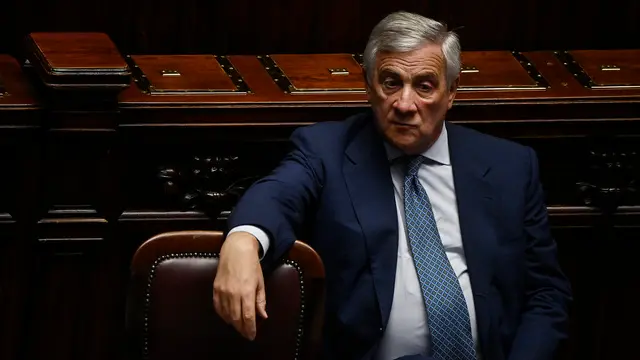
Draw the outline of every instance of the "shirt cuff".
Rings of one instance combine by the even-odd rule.
[[[258,241],[261,247],[260,260],[262,260],[267,252],[269,248],[270,242],[268,235],[264,231],[259,228],[255,226],[249,225],[241,225],[234,228],[230,230],[228,234],[241,231],[249,233],[255,237]]]

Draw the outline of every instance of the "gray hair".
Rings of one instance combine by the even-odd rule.
[[[417,14],[406,12],[396,12],[387,16],[376,25],[372,31],[364,53],[364,65],[368,82],[372,83],[375,70],[377,56],[379,52],[407,52],[415,50],[428,43],[441,45],[443,54],[446,61],[446,78],[449,88],[459,75],[461,64],[460,55],[461,49],[458,36],[455,32],[447,30],[447,25],[434,20]]]

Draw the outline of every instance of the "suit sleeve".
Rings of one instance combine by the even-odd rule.
[[[267,233],[269,244],[268,249],[262,260],[267,267],[283,256],[291,247],[297,238],[307,214],[318,198],[322,188],[323,180],[323,167],[321,162],[311,149],[307,128],[300,128],[294,132],[291,138],[292,149],[275,169],[267,176],[257,181],[245,192],[232,212],[228,222],[229,228],[234,228],[238,226],[254,226]]]
[[[542,187],[539,177],[539,167],[537,157],[533,149],[529,149],[530,177],[527,192],[527,200],[525,212],[525,227],[528,237],[527,253],[526,302],[519,326],[509,356],[509,360],[552,360],[559,343],[563,339],[567,336],[568,306],[571,300],[571,291],[569,283],[559,267],[556,244],[550,233],[547,210]]]

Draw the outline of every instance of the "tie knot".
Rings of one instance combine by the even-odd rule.
[[[406,170],[406,175],[411,176],[416,176],[419,170],[420,166],[425,160],[424,156],[418,155],[416,156],[411,156],[407,157]]]

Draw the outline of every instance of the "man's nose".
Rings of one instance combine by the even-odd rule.
[[[416,95],[414,90],[409,86],[404,86],[399,95],[399,96],[395,102],[394,106],[398,112],[410,112],[417,111],[417,107],[415,103],[415,97]]]

